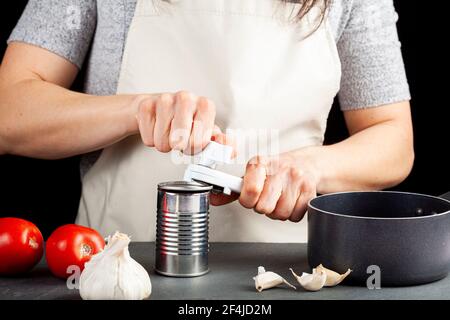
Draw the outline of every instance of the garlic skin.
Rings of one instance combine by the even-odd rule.
[[[299,283],[305,290],[310,291],[318,291],[324,287],[327,277],[326,273],[325,272],[321,270],[317,270],[311,274],[307,273],[302,273],[302,276],[298,276],[293,270],[294,269],[290,268],[291,273],[292,273]]]
[[[284,283],[285,284],[294,289],[296,289],[296,287],[292,285],[279,275],[275,273],[270,271],[266,271],[264,267],[260,266],[258,268],[258,275],[253,278],[255,282],[255,288],[256,288],[258,292],[278,286]]]
[[[349,269],[343,274],[340,274],[332,270],[326,268],[321,264],[314,269],[313,268],[313,273],[321,271],[326,273],[327,276],[325,284],[326,287],[332,287],[337,285],[341,283],[352,271],[353,270]]]
[[[104,250],[93,256],[90,261],[86,263],[80,278],[80,294],[83,300],[141,300],[150,296],[152,288],[150,278],[146,270],[130,256],[128,249],[130,238],[124,234],[117,232],[112,236],[109,236]]]

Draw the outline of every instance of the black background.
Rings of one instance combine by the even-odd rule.
[[[419,12],[420,1],[396,0],[395,5],[400,17],[398,27],[407,73],[412,95],[412,106],[415,136],[416,162],[410,177],[395,189],[399,190],[437,195],[450,191],[449,162],[447,155],[449,134],[446,125],[447,120],[445,111],[447,104],[444,98],[446,91],[442,89],[442,81],[433,75],[419,76],[419,68],[432,69],[439,68],[438,47],[431,36],[439,31],[437,12]],[[36,222],[46,237],[56,226],[74,221],[77,210],[81,187],[79,175],[79,157],[55,161],[47,161],[11,156],[0,156],[0,216],[20,216]],[[26,0],[7,1],[8,9],[3,3],[0,12],[0,56],[2,56],[6,46],[6,40],[26,4]],[[331,114],[326,139],[327,143],[339,141],[347,136],[342,116],[336,104]],[[74,90],[82,90],[83,71],[74,85]],[[419,56],[419,47],[431,53],[431,60]]]

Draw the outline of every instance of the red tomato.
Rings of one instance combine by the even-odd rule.
[[[96,230],[82,226],[73,224],[69,224],[57,228],[49,237],[46,244],[46,258],[49,268],[55,276],[62,278],[67,278],[72,274],[67,272],[67,268],[74,265],[78,266],[82,272],[85,262],[89,261],[91,257],[103,249],[105,245],[104,239],[101,236]]]
[[[31,222],[17,218],[0,218],[0,275],[11,275],[23,273],[30,270],[41,260],[43,253],[43,238],[41,233],[37,227]]]

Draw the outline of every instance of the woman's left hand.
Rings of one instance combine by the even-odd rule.
[[[222,205],[238,199],[241,205],[247,208],[254,209],[257,213],[264,214],[272,219],[281,220],[289,220],[295,222],[299,222],[304,216],[306,212],[308,202],[316,196],[317,187],[319,176],[313,162],[307,157],[302,157],[302,150],[285,153],[277,156],[264,157],[259,156],[252,159],[248,162],[243,180],[243,184],[241,194],[228,196],[222,194],[210,196],[212,205]]]

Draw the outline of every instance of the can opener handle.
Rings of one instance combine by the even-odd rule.
[[[215,169],[218,163],[229,164],[232,162],[232,156],[233,148],[230,146],[217,143],[218,142],[211,141],[205,148],[205,149],[194,157],[194,164],[190,164],[186,169],[184,175],[184,181],[196,181],[205,183],[213,186],[213,192],[221,192],[228,195],[232,192],[237,193],[241,193],[242,183],[243,179]]]

